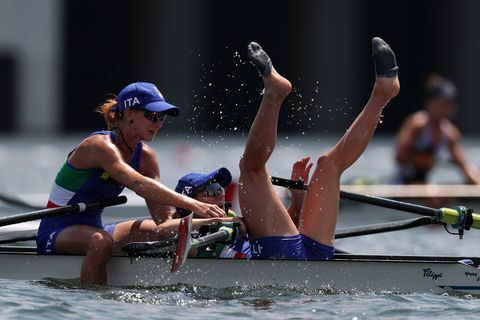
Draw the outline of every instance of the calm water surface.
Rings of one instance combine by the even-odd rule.
[[[148,289],[103,287],[89,290],[55,280],[22,281],[0,280],[0,319],[170,319],[174,318],[191,319],[261,318],[270,319],[478,319],[480,315],[480,298],[469,296],[436,295],[423,293],[408,294],[339,292],[331,290],[301,290],[283,287],[228,288],[219,290],[208,288],[182,285]],[[80,140],[81,135],[57,139],[38,137],[0,137],[0,192],[9,194],[48,193],[57,169],[65,159],[66,155]],[[480,256],[480,231],[472,230],[466,234],[464,241],[447,234],[440,228],[424,227],[416,229],[379,235],[340,240],[337,244],[338,248],[355,253],[456,255],[471,255]],[[220,165],[229,167],[234,175],[238,175],[237,163],[243,149],[244,138],[226,139],[217,139],[213,137],[186,142],[180,138],[160,138],[152,144],[159,154],[163,182],[173,188],[179,176],[189,171],[212,171]],[[391,159],[391,137],[376,138],[365,154],[344,176],[345,182],[358,176],[381,181],[387,179],[394,169]],[[280,137],[279,144],[269,164],[271,174],[288,177],[292,162],[307,154],[316,155],[332,146],[336,137],[327,138],[321,141]],[[413,217],[407,214],[360,205],[342,203],[339,228]],[[445,162],[435,173],[435,181],[457,182],[461,179],[458,172]],[[476,147],[475,139],[467,140],[467,153],[476,165],[480,164],[480,149]],[[6,215],[19,210],[3,207],[1,215]]]

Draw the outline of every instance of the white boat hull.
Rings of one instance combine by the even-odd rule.
[[[344,255],[330,261],[245,260],[215,259],[189,259],[179,273],[170,273],[171,259],[148,257],[112,257],[108,265],[108,284],[114,286],[143,286],[148,287],[181,284],[189,284],[199,286],[220,287],[276,285],[314,289],[333,288],[338,290],[368,292],[396,292],[400,293],[421,292],[441,293],[451,291],[473,294],[480,294],[480,270],[457,262],[455,258],[442,259],[448,261],[433,261],[437,258],[427,257],[350,256]],[[78,279],[83,257],[63,255],[48,256],[31,253],[0,253],[0,279],[38,280],[46,278],[67,279]]]

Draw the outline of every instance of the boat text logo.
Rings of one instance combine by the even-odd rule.
[[[480,281],[480,277],[477,272],[470,272],[466,271],[465,273],[465,277],[471,277],[476,278],[477,283],[478,282]]]
[[[424,268],[423,271],[423,277],[426,278],[431,278],[432,280],[436,280],[443,277],[443,273],[438,273],[434,272],[431,268]]]

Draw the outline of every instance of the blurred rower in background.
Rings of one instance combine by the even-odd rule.
[[[431,74],[426,81],[426,95],[423,110],[416,112],[407,118],[403,124],[396,138],[395,157],[398,167],[394,183],[399,184],[426,184],[430,170],[437,164],[439,152],[444,148],[449,152],[452,162],[458,166],[464,175],[468,184],[480,184],[480,173],[477,168],[467,162],[464,151],[461,145],[461,135],[458,129],[449,119],[454,113],[456,108],[457,90],[453,82],[436,74]]]

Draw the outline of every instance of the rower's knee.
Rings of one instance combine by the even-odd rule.
[[[97,261],[106,260],[111,256],[113,249],[114,242],[112,238],[108,235],[101,232],[94,232],[90,237],[89,242],[88,255],[96,257]]]
[[[160,224],[153,230],[154,236],[153,238],[155,238],[160,241],[172,238],[176,236],[178,232],[178,227],[174,228],[170,228],[163,226],[165,225]]]
[[[240,160],[239,165],[240,173],[244,175],[246,174],[257,173],[261,173],[266,172],[266,168],[264,163],[259,162],[252,158],[247,159],[242,157]]]
[[[335,156],[329,153],[320,156],[317,160],[317,165],[316,170],[323,174],[336,175],[341,174],[342,170],[340,163],[338,160]]]

